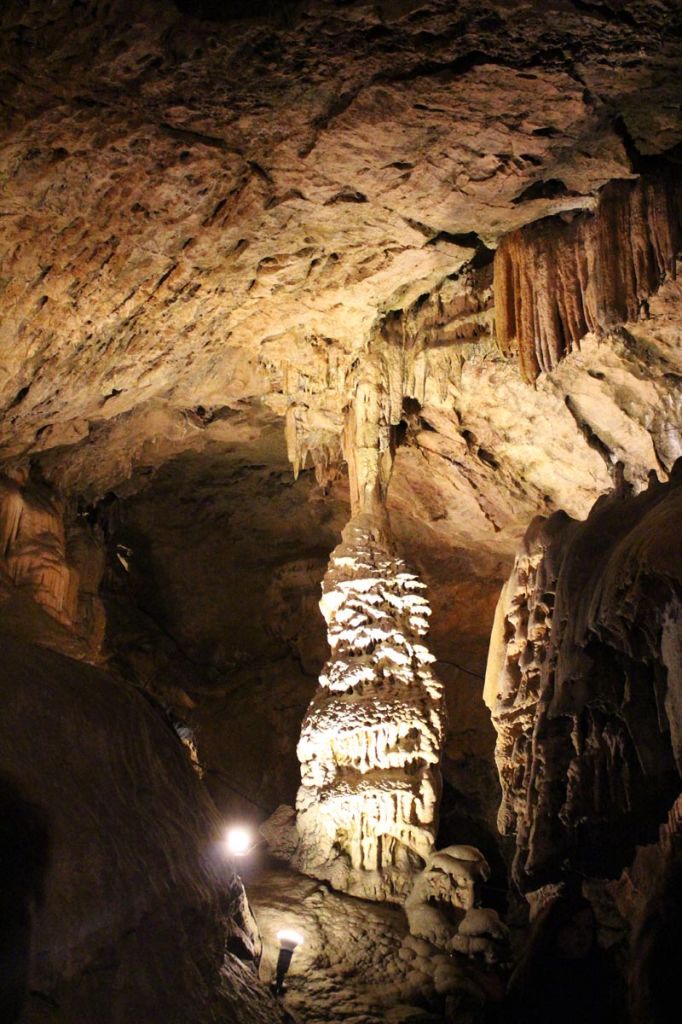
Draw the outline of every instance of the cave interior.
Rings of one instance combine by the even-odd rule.
[[[682,194],[682,4],[662,0],[4,0],[0,15],[0,690],[4,723],[0,754],[0,1019],[31,1024],[531,1024],[504,992],[527,959],[535,924],[571,897],[592,915],[594,962],[609,964],[626,992],[639,928],[682,848]],[[571,1002],[556,990],[554,1022],[612,1020],[581,1008],[578,984]],[[673,940],[682,949],[682,889]],[[652,1008],[632,1024],[658,1024]]]

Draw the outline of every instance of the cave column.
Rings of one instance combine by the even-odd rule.
[[[344,454],[348,467],[352,518],[359,516],[368,516],[388,527],[386,500],[393,464],[392,429],[385,406],[377,368],[372,368],[358,384],[354,400],[347,413],[344,435]]]
[[[322,587],[321,609],[327,623],[331,654],[303,723],[298,750],[302,779],[297,800],[297,826],[300,839],[296,861],[302,871],[330,881],[335,887],[366,898],[403,901],[434,845],[440,785],[440,770],[444,713],[442,687],[431,670],[432,656],[420,639],[427,633],[430,609],[423,593],[425,587],[393,550],[385,501],[393,463],[391,402],[378,364],[370,364],[359,382],[347,417],[344,442],[351,489],[351,518],[331,559]]]

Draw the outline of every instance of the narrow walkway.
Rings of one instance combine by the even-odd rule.
[[[273,980],[279,948],[276,931],[290,927],[304,934],[304,943],[295,951],[287,979],[283,1005],[297,1024],[444,1024],[451,1021],[463,1024],[476,1021],[486,990],[496,988],[496,976],[462,958],[454,959],[423,940],[409,935],[401,907],[365,901],[332,891],[328,886],[280,865],[265,869],[247,886],[247,894],[264,942],[260,976],[266,984]]]

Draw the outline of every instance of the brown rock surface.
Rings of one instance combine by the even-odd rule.
[[[681,482],[679,467],[667,485],[652,479],[647,490],[634,497],[625,487],[599,499],[585,522],[576,521],[561,513],[532,522],[499,603],[491,643],[485,694],[498,733],[496,756],[504,793],[499,815],[500,830],[516,836],[515,878],[522,888],[536,888],[572,869],[590,875],[614,876],[631,861],[635,843],[653,840],[680,788],[679,694],[681,665],[679,631],[682,568],[679,529]]]
[[[312,431],[337,433],[354,361],[364,350],[376,321],[459,272],[481,237],[493,245],[503,233],[552,212],[593,205],[595,191],[612,179],[631,177],[630,147],[650,155],[670,150],[681,140],[679,6],[672,1],[580,10],[562,0],[548,4],[337,4],[323,0],[290,6],[282,20],[222,7],[224,18],[185,17],[169,0],[117,1],[106,8],[58,1],[49,6],[9,2],[2,13],[6,101],[3,126],[2,381],[6,417],[2,442],[7,453],[78,443],[107,422],[159,396],[178,408],[211,407],[260,397],[281,416],[292,402],[312,410]]]
[[[279,1019],[277,1007],[257,985],[252,965],[256,938],[244,909],[242,886],[219,848],[220,821],[199,783],[183,747],[166,721],[140,694],[92,668],[46,650],[3,636],[2,681],[5,730],[11,741],[1,746],[0,771],[46,813],[52,846],[44,906],[35,913],[29,999],[22,1021],[87,1021],[115,1022],[198,1021],[270,1022]]]
[[[602,331],[638,317],[666,275],[675,277],[675,264],[682,237],[682,175],[674,165],[658,173],[645,175],[635,182],[614,182],[602,189],[596,213],[577,216],[564,225],[551,218],[504,236],[495,256],[495,317],[497,342],[505,353],[518,352],[523,376],[532,381],[542,371],[552,370],[566,353],[575,348],[589,331]]]
[[[682,130],[682,13],[676,0],[579,3],[568,0],[383,0],[379,3],[153,0],[73,3],[8,0],[0,12],[0,218],[0,467],[64,514],[61,526],[52,515],[52,568],[37,586],[35,550],[28,561],[32,587],[17,588],[17,565],[0,579],[6,626],[44,645],[91,660],[98,657],[100,595],[108,617],[101,656],[113,671],[144,686],[192,728],[211,791],[221,808],[260,817],[294,796],[298,782],[295,748],[301,719],[327,653],[318,602],[320,580],[349,512],[343,455],[378,440],[349,431],[349,408],[359,397],[381,411],[381,436],[394,462],[387,502],[397,549],[426,582],[433,610],[431,642],[449,708],[441,846],[460,841],[484,847],[477,830],[491,841],[497,785],[492,762],[494,734],[480,696],[494,602],[528,521],[561,508],[579,519],[612,484],[617,461],[637,491],[653,467],[664,480],[682,451],[681,287],[670,276],[655,290],[671,252],[649,218],[630,221],[644,247],[633,258],[626,229],[602,217],[611,270],[638,267],[647,286],[618,289],[608,316],[590,315],[567,332],[520,337],[528,378],[543,336],[550,352],[534,385],[521,379],[516,358],[496,346],[492,261],[517,257],[530,291],[541,295],[539,264],[528,277],[529,257],[557,254],[559,273],[548,290],[566,310],[582,256],[565,239],[600,219],[606,196],[641,195],[644,165],[659,173],[663,153],[678,182]],[[34,601],[74,570],[82,584],[77,602]]]

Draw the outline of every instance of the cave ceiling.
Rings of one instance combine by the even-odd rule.
[[[647,317],[603,337],[590,336],[554,370],[529,384],[494,344],[490,258],[503,235],[540,218],[595,209],[599,190],[610,181],[634,178],[641,161],[678,160],[682,135],[682,13],[678,2],[418,2],[178,3],[162,0],[74,3],[10,2],[0,14],[2,61],[0,407],[0,455],[7,464],[29,458],[61,489],[94,502],[108,492],[135,493],[163,465],[183,452],[225,452],[228,457],[285,473],[284,421],[293,420],[295,458],[340,462],[340,439],[354,374],[390,317],[424,339],[418,402],[406,413],[389,502],[399,543],[413,543],[428,577],[500,579],[530,517],[557,507],[581,516],[610,484],[618,460],[638,487],[653,467],[664,478],[680,452],[680,285],[670,279],[650,302]],[[344,488],[327,473],[326,488]]]

